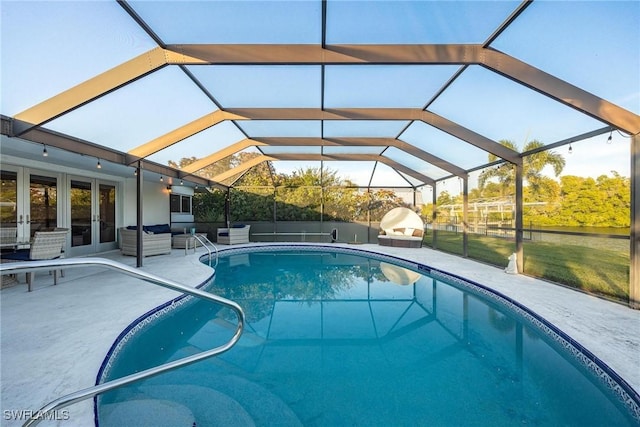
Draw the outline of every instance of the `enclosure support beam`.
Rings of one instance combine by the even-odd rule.
[[[463,216],[462,220],[463,232],[463,257],[468,257],[468,179],[466,176],[463,180]]]
[[[437,200],[436,183],[432,187],[432,234],[433,232],[432,239],[432,245],[433,249],[437,249],[437,205],[436,207]]]
[[[629,306],[635,309],[640,309],[640,134],[635,134],[631,140],[631,151],[630,155],[631,163],[630,173],[631,199],[630,238],[630,272],[629,295]]]
[[[136,266],[139,268],[143,266],[143,215],[143,176],[142,161],[138,160],[136,167],[136,197],[137,209],[136,213],[137,217],[136,224],[137,222],[136,245]]]
[[[297,145],[324,147],[329,146],[341,146],[345,147],[350,146],[361,147],[363,146],[394,147],[426,162],[432,164],[457,176],[464,177],[468,174],[465,170],[403,141],[389,138],[328,138],[330,139],[311,137],[264,137],[260,138],[244,139],[228,146],[221,150],[198,160],[189,165],[185,166],[182,170],[187,173],[192,174],[220,160],[237,153],[251,146],[299,146]]]
[[[307,65],[389,64],[479,65],[581,112],[631,134],[640,132],[640,117],[633,113],[568,83],[556,77],[502,52],[479,44],[414,44],[362,45],[350,44],[328,45],[262,44],[175,44],[166,46],[167,63],[179,65]]]
[[[524,268],[523,239],[523,166],[521,162],[520,164],[515,165],[516,170],[515,189],[515,245],[517,260],[518,273],[522,273]]]
[[[14,128],[16,137],[33,128],[44,124],[83,105],[103,96],[165,66],[167,62],[167,53],[164,49],[157,47],[90,79],[52,97],[15,115],[15,119],[19,120]]]
[[[281,153],[283,154],[264,155],[253,158],[225,172],[214,177],[213,180],[217,182],[222,182],[230,177],[247,170],[265,161],[279,160],[296,161],[363,161],[380,162],[385,164],[396,170],[404,173],[431,186],[436,182],[433,179],[411,169],[381,155],[359,154],[322,155],[314,154],[293,154]]]
[[[177,128],[170,132],[152,140],[129,151],[128,153],[133,156],[144,158],[156,153],[194,135],[207,129],[230,118],[229,115],[221,111],[216,111],[199,118],[187,124]]]
[[[338,108],[326,109],[304,108],[232,108],[224,110],[233,120],[419,120],[459,139],[497,156],[511,163],[522,162],[517,152],[434,113],[422,110],[409,108]]]
[[[231,188],[229,187],[226,192],[225,195],[224,216],[226,226],[228,229],[231,225],[230,218],[231,218],[230,214],[231,204]]]

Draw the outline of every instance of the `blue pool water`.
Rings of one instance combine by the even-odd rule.
[[[225,251],[232,255],[221,257],[213,280],[205,289],[238,302],[246,311],[247,323],[241,342],[225,354],[104,394],[98,401],[97,414],[100,426],[144,425],[165,426],[391,426],[560,426],[622,426],[639,424],[638,396],[616,380],[616,375],[579,351],[554,328],[516,305],[482,288],[428,268],[363,252],[300,247],[294,250]],[[186,298],[151,313],[118,340],[99,377],[101,382],[218,346],[232,337],[236,320],[232,311]]]

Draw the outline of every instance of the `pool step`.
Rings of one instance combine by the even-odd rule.
[[[252,381],[241,376],[228,374],[221,374],[204,370],[185,371],[179,375],[180,379],[172,382],[177,383],[186,382],[192,384],[205,385],[227,395],[242,404],[243,408],[250,414],[258,426],[266,426],[277,425],[283,427],[299,427],[303,425],[293,410],[280,397],[264,387]]]
[[[251,427],[256,425],[252,417],[239,402],[223,393],[213,389],[197,385],[184,384],[180,385],[169,384],[167,385],[144,385],[139,387],[139,391],[150,398],[162,400],[171,400],[190,409],[196,419],[196,425],[211,426],[244,426]],[[172,424],[160,424],[159,426],[169,426]]]
[[[137,399],[118,403],[106,404],[101,406],[100,426],[126,426],[135,427],[158,426],[192,427],[196,422],[196,418],[190,409],[185,406],[169,400],[153,399]]]
[[[142,403],[141,412],[146,411],[145,406],[149,401],[159,402],[170,401],[181,407],[185,407],[193,414],[197,426],[203,425],[246,426],[264,426],[301,427],[302,424],[295,413],[280,398],[263,387],[242,377],[225,374],[220,374],[199,370],[178,372],[174,371],[147,380],[139,385],[118,390],[118,399],[125,402],[100,405],[100,425],[104,427],[127,425],[126,423],[112,423],[114,409],[119,405],[125,406],[116,413],[121,420],[123,416],[117,414],[133,412],[136,404]],[[160,427],[172,425],[171,423],[151,424]]]
[[[105,427],[136,426],[171,427],[216,426],[242,426],[251,427],[256,426],[253,419],[237,401],[222,393],[209,388],[195,385],[143,385],[133,390],[125,390],[121,397],[126,396],[124,401],[100,405],[100,426]]]
[[[137,391],[147,396],[159,399],[172,399],[191,408],[198,416],[196,399],[200,399],[197,394],[193,395],[194,388],[205,389],[223,395],[237,403],[252,418],[253,425],[260,426],[278,425],[284,427],[299,427],[303,425],[296,415],[282,399],[263,387],[240,376],[220,374],[199,370],[172,372],[148,380],[144,385],[137,387]]]

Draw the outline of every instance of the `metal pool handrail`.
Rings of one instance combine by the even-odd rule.
[[[210,249],[207,245],[206,243],[208,243],[214,248],[216,257],[216,261],[215,266],[217,266],[218,262],[218,250],[217,248],[206,236],[202,235],[195,235],[194,233],[193,237],[199,242],[203,245],[208,252],[208,265],[211,266],[211,258],[212,254]],[[195,249],[195,244],[194,246],[194,251]]]
[[[47,404],[37,411],[24,423],[23,427],[34,426],[44,419],[47,413],[79,402],[103,393],[155,375],[181,367],[222,353],[233,347],[239,339],[244,329],[245,315],[241,307],[236,303],[228,299],[177,283],[114,261],[102,258],[73,258],[69,259],[62,259],[9,263],[0,265],[0,275],[24,272],[47,271],[57,267],[71,268],[91,266],[101,266],[116,270],[159,286],[185,293],[226,306],[234,311],[238,318],[238,326],[231,340],[221,346],[193,355],[98,385],[83,389],[61,397]]]

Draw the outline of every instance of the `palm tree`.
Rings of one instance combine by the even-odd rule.
[[[544,180],[542,170],[547,166],[551,166],[556,177],[560,175],[565,165],[565,160],[563,156],[550,150],[545,150],[524,157],[523,162],[523,177],[529,185],[532,191],[536,191]],[[515,185],[515,171],[510,164],[504,163],[503,165],[493,168],[487,169],[480,174],[478,183],[482,191],[489,180],[495,177],[502,187],[503,195],[513,194]],[[544,146],[543,143],[537,140],[532,140],[525,145],[524,153]],[[513,141],[507,140],[499,140],[500,144],[515,151],[519,151],[518,147]],[[493,162],[497,160],[497,156],[493,154],[489,154],[488,158],[489,162]]]
[[[563,156],[550,150],[544,150],[524,157],[523,162],[523,170],[524,178],[533,192],[537,192],[544,177],[541,172],[547,165],[553,168],[555,176],[558,177],[562,172],[566,163]],[[545,146],[541,141],[533,140],[525,145],[524,151],[526,152]]]
[[[500,183],[502,196],[506,196],[513,193],[512,189],[515,185],[515,174],[511,167],[508,163],[503,163],[502,165],[484,170],[480,175],[478,181],[479,187],[481,191],[485,188],[487,182],[494,178]],[[500,144],[515,151],[519,151],[518,148],[514,142],[509,140],[499,140]],[[488,160],[490,163],[499,159],[495,154],[489,153]]]

